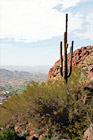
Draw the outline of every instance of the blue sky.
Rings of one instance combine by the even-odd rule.
[[[68,13],[69,18],[68,27],[68,43],[70,48],[71,42],[73,39],[74,41],[74,50],[75,50],[83,46],[92,45],[93,45],[93,1],[91,0],[4,0],[2,1],[0,0],[0,65],[27,65],[31,66],[38,65],[53,65],[55,61],[59,60],[59,43],[61,39],[63,42],[63,36],[65,29],[65,13]],[[69,53],[69,48],[68,51]]]

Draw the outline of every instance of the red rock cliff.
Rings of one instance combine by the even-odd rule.
[[[74,51],[73,54],[72,62],[72,66],[75,66],[79,64],[82,65],[84,60],[89,54],[90,56],[89,57],[91,57],[92,61],[93,59],[93,53],[91,53],[91,56],[90,53],[91,50],[93,52],[93,46],[87,46],[85,47],[81,47],[81,48]],[[58,62],[57,60],[52,68],[50,68],[48,75],[48,79],[50,79],[55,78],[56,80],[56,77],[60,76],[60,68],[59,70],[60,66],[60,60],[58,60]],[[67,56],[67,60],[69,61],[69,53]],[[93,65],[91,65],[91,69],[93,69]],[[93,74],[92,72],[91,75]]]

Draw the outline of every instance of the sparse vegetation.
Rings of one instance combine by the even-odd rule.
[[[2,133],[1,131],[0,134],[0,140],[19,140],[19,136],[18,135],[14,130],[15,129],[11,129],[7,128],[9,129],[3,129]]]
[[[92,84],[93,86],[93,79],[90,79],[89,84]]]

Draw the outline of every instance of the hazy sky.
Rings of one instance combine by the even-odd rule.
[[[93,45],[93,0],[0,0],[0,65],[32,65],[30,66],[37,65],[53,65],[55,61],[59,60],[59,43],[61,39],[63,42],[63,36],[65,29],[65,14],[68,13],[68,43],[70,48],[71,42],[73,39],[74,41],[74,50],[81,47],[82,46]]]

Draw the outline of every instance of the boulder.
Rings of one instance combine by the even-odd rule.
[[[92,123],[89,128],[85,131],[84,136],[84,140],[93,140],[93,123]]]

